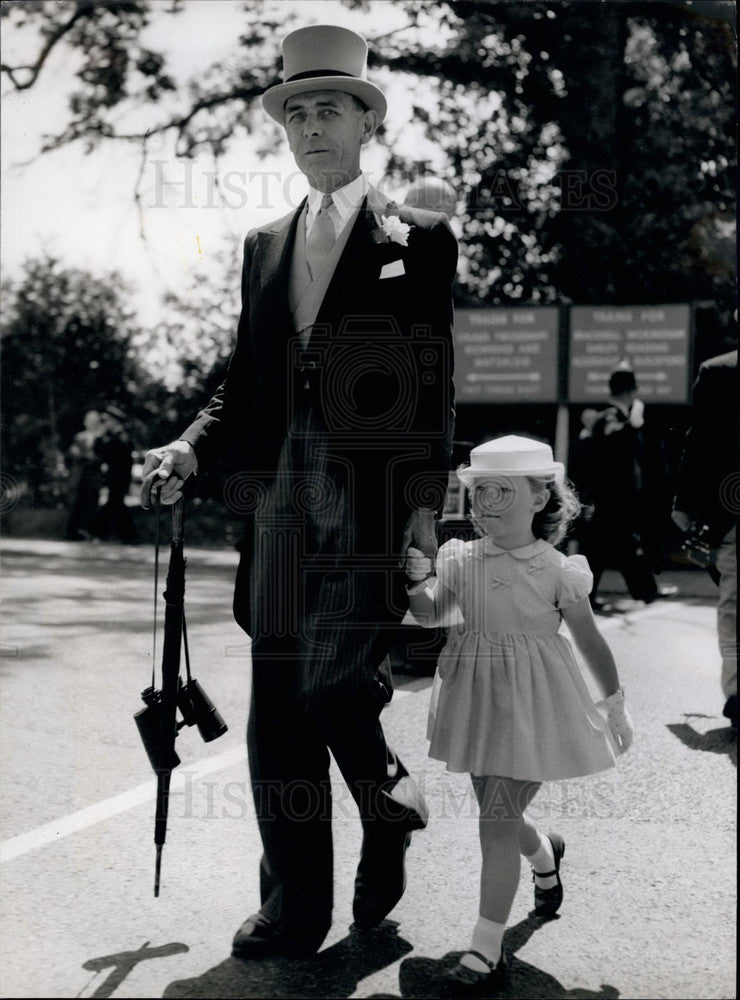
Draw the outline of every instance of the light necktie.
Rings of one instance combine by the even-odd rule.
[[[322,199],[321,206],[306,237],[306,257],[312,279],[316,276],[327,254],[334,244],[336,239],[336,233],[331,214],[333,200],[331,194],[325,194]]]

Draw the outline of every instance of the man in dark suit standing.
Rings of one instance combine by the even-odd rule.
[[[286,129],[290,150],[309,183],[309,197],[285,218],[248,234],[244,247],[242,310],[234,351],[224,383],[179,440],[147,454],[144,479],[161,478],[161,500],[173,503],[185,478],[229,453],[237,471],[226,483],[226,502],[245,516],[247,529],[235,587],[234,616],[252,638],[252,691],[248,735],[251,781],[264,852],[260,868],[261,907],[236,933],[233,952],[243,957],[281,951],[315,952],[332,923],[331,793],[328,770],[330,750],[358,806],[364,828],[352,910],[359,929],[376,926],[398,902],[405,888],[404,856],[412,831],[425,827],[427,812],[420,790],[385,740],[378,715],[392,693],[386,650],[406,608],[401,562],[409,545],[435,555],[435,518],[443,507],[453,432],[451,293],[457,258],[456,242],[444,216],[395,205],[370,185],[360,168],[360,154],[386,113],[385,97],[365,76],[367,45],[358,34],[336,26],[313,26],[294,31],[283,41],[284,81],[263,95],[264,109]]]
[[[672,519],[682,531],[697,530],[713,556],[712,565],[719,590],[717,610],[718,637],[722,661],[721,684],[725,700],[723,712],[733,727],[737,726],[737,546],[738,483],[740,479],[740,435],[738,427],[738,403],[740,399],[740,382],[738,376],[738,350],[710,358],[702,363],[693,387],[692,406],[692,425],[687,434],[679,472]]]
[[[604,605],[596,596],[603,571],[612,563],[618,568],[633,599],[651,603],[657,598],[672,597],[678,592],[674,585],[658,586],[643,546],[645,492],[643,481],[642,427],[644,406],[637,396],[637,383],[634,372],[621,364],[609,376],[609,404],[593,421],[588,439],[588,449],[581,452],[581,480],[578,484],[584,497],[595,509],[583,529],[583,549],[593,573],[593,586],[590,599],[596,610]]]

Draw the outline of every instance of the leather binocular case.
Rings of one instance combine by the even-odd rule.
[[[162,738],[163,710],[161,702],[161,693],[152,687],[148,687],[143,691],[141,696],[146,706],[134,714],[134,719],[144,746],[152,767],[155,771],[172,769],[180,764],[180,759],[175,751],[174,746],[165,748],[163,755]]]
[[[161,692],[150,686],[141,693],[145,706],[133,715],[149,761],[155,771],[175,768],[181,762],[173,746],[162,748],[164,743],[162,730],[163,720],[163,707],[161,701]],[[221,715],[195,678],[191,678],[185,683],[179,681],[177,705],[183,720],[175,723],[175,733],[171,736],[174,744],[174,734],[184,725],[196,725],[204,742],[210,742],[224,734],[228,728]]]

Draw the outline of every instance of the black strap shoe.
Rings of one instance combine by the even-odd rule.
[[[489,972],[485,973],[476,971],[458,962],[444,974],[443,981],[450,996],[459,997],[488,997],[504,986],[508,980],[508,966],[503,950],[499,961],[495,964],[479,952],[470,950],[464,954],[471,954],[489,968]]]
[[[546,835],[550,841],[553,849],[555,867],[553,871],[536,874],[542,877],[556,876],[557,884],[551,888],[545,889],[538,887],[535,881],[534,895],[535,903],[534,912],[538,917],[553,918],[561,906],[563,899],[563,888],[559,873],[560,865],[565,849],[564,839],[554,832]],[[536,876],[533,869],[533,881]]]

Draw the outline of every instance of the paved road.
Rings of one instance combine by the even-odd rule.
[[[426,757],[424,733],[430,678],[399,676],[396,696],[383,715],[389,736],[425,789],[433,817],[427,831],[415,835],[408,857],[409,889],[383,932],[350,935],[352,883],[360,838],[356,809],[337,779],[335,924],[322,952],[311,961],[240,962],[230,958],[230,937],[257,900],[258,837],[248,793],[243,745],[249,665],[247,643],[229,616],[235,552],[190,551],[187,601],[194,671],[230,725],[227,735],[208,745],[190,728],[178,737],[179,767],[164,858],[162,895],[153,899],[153,779],[131,717],[152,669],[152,555],[145,548],[10,540],[3,543],[4,613],[0,747],[2,754],[2,887],[0,993],[3,997],[437,997],[440,962],[464,946],[476,914],[478,863],[476,817],[467,780]],[[566,898],[560,918],[545,924],[530,917],[532,883],[524,873],[505,943],[513,962],[509,997],[735,998],[735,889],[736,745],[722,716],[711,585],[700,573],[665,574],[682,585],[682,598],[645,607],[622,600],[623,613],[600,619],[620,664],[639,738],[614,773],[544,786],[531,811],[545,829],[558,829],[569,843],[563,870]]]

